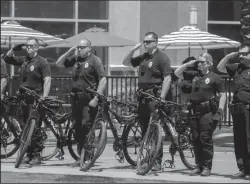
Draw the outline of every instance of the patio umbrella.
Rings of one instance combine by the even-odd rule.
[[[198,48],[206,49],[210,49],[231,48],[236,48],[240,46],[240,43],[236,41],[213,34],[203,31],[201,31],[197,28],[193,26],[183,26],[179,31],[170,33],[169,35],[165,35],[159,38],[158,44],[159,48],[166,49],[189,49],[189,56],[190,54],[190,48],[195,49],[200,49]]]
[[[55,42],[49,46],[48,47],[48,48],[53,47],[72,47],[77,45],[81,39],[85,38],[91,41],[92,46],[101,47],[115,47],[132,46],[136,44],[134,41],[128,40],[111,34],[103,29],[94,27],[95,28],[91,28],[79,34],[66,39],[62,41],[56,42]]]
[[[39,44],[44,47],[48,45],[52,42],[62,40],[61,38],[58,38],[51,35],[46,34],[30,28],[23,26],[19,24],[15,21],[7,21],[3,23],[1,23],[1,46],[3,46],[5,45],[10,47],[13,44],[17,44],[26,43],[27,38],[30,37],[35,37],[39,40]]]

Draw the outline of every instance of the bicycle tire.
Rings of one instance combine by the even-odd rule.
[[[98,157],[101,156],[104,151],[106,147],[107,141],[107,136],[106,123],[105,124],[105,130],[101,129],[106,132],[105,135],[104,141],[103,144],[104,145],[101,150]],[[101,133],[101,135],[102,135],[102,134]]]
[[[123,150],[125,158],[129,164],[133,165],[131,166],[136,166],[137,164],[137,160],[138,159],[133,160],[131,157],[129,153],[128,148],[127,142],[129,137],[129,133],[131,129],[137,125],[137,127],[140,126],[138,122],[137,124],[133,125],[131,125],[127,126],[125,130],[124,129],[124,134],[123,138],[124,138],[123,142],[124,142]],[[139,142],[138,145],[139,143],[138,149],[140,149],[140,143],[142,139],[142,138],[141,134],[139,139],[138,140],[136,136],[136,139],[132,139],[136,141],[136,143]],[[136,154],[137,155],[137,148],[135,144],[135,150]],[[135,138],[136,134],[135,136],[132,138]],[[137,130],[136,132],[138,132]],[[136,156],[136,158],[138,157]]]
[[[30,145],[32,136],[36,125],[36,119],[32,119],[29,121],[30,122],[26,124],[21,136],[20,143],[20,147],[17,155],[15,164],[15,168],[17,168],[19,167],[21,163],[25,153],[26,153],[27,150],[29,145]]]
[[[76,141],[75,138],[75,132],[74,128],[70,128],[68,132],[68,142],[67,144],[69,152],[73,159],[78,160],[79,160],[80,156],[77,152],[78,151],[74,151],[73,146],[74,145],[78,146]],[[73,137],[74,139],[74,140],[72,139]]]
[[[192,150],[194,149],[191,148],[191,151],[193,155],[194,160],[194,164],[193,164],[189,162],[184,154],[184,150],[186,150],[184,149],[182,149],[182,145],[183,141],[182,143],[181,138],[185,138],[185,140],[188,140],[186,147],[187,147],[186,149],[190,149],[191,146],[192,148],[193,147],[192,142],[190,138],[191,134],[190,136],[190,131],[187,136],[187,134],[182,134],[178,135],[178,139],[179,151],[178,149],[182,163],[189,169],[191,170],[196,168],[195,162],[195,158],[194,153]]]
[[[57,146],[55,149],[50,155],[46,156],[42,156],[41,159],[43,161],[47,161],[51,159],[56,156],[56,155],[60,150]]]
[[[85,159],[87,151],[85,148],[86,147],[90,146],[88,145],[83,146],[81,153],[80,161],[80,165],[81,171],[85,171],[85,172],[89,170],[94,164],[97,159],[101,154],[101,153],[105,148],[107,140],[107,132],[105,124],[105,121],[103,119],[99,119],[95,122],[96,128],[99,124],[100,125],[101,131],[101,135],[99,137],[100,139],[97,144],[96,151],[91,159],[90,159],[88,163],[85,163]],[[92,150],[92,146],[91,144],[91,148]]]
[[[13,144],[15,144],[15,145],[13,149],[5,154],[3,154],[2,150],[1,152],[1,159],[5,159],[12,156],[13,155],[17,152],[20,146],[19,142],[19,138],[15,136],[14,130],[13,128],[15,127],[11,128],[10,130],[13,135],[15,140],[13,140],[17,142]],[[5,121],[8,122],[5,120],[5,117],[0,117],[0,119],[3,118],[4,118]],[[9,127],[9,123],[6,124],[8,124]],[[2,129],[1,131],[3,131]],[[8,131],[7,129],[6,131]],[[1,146],[2,148],[2,145]]]
[[[152,168],[155,162],[157,156],[160,149],[162,138],[162,136],[161,127],[159,123],[155,121],[153,121],[151,125],[150,130],[149,132],[147,141],[151,139],[150,138],[151,134],[156,136],[155,141],[156,141],[153,146],[155,147],[150,149],[150,150],[154,150],[154,152],[151,160],[149,164],[148,162],[145,169],[143,169],[141,161],[143,161],[143,159],[141,159],[141,156],[145,145],[144,140],[142,142],[140,148],[139,153],[137,157],[137,174],[140,175],[144,175],[148,173]],[[156,132],[153,131],[156,130]]]
[[[47,161],[56,156],[56,155],[60,150],[60,148],[58,146],[58,141],[53,132],[48,127],[44,127],[43,129],[45,132],[48,138],[47,137],[48,142],[45,141],[44,143],[44,147],[45,147],[42,152],[42,156],[41,157],[42,161]],[[54,150],[47,153],[47,155],[44,153],[47,147],[51,147],[51,144],[52,142],[55,143],[54,148]],[[58,132],[60,127],[55,127],[52,129]],[[54,141],[50,135],[51,132],[51,134],[54,138]],[[48,144],[50,145],[47,145]]]

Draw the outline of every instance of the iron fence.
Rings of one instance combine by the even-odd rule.
[[[115,97],[120,100],[127,102],[136,100],[135,97],[136,91],[138,87],[138,77],[134,76],[107,76],[107,88],[106,93],[108,96]],[[64,111],[68,112],[70,109],[70,103],[71,105],[70,99],[68,95],[71,91],[72,83],[72,77],[58,76],[52,77],[52,81],[50,95],[57,96],[62,100],[66,102],[66,105],[64,105]],[[232,78],[226,76],[222,76],[225,82],[226,92],[226,105],[224,110],[222,122],[219,126],[221,129],[221,126],[231,126],[232,120],[229,110],[228,105],[230,101],[231,103],[232,97],[232,92],[233,82]],[[185,99],[181,98],[184,96],[180,92],[177,85],[177,81],[174,81],[171,86],[172,94],[172,101],[184,103]],[[17,91],[20,85],[19,76],[15,76],[11,79],[10,83],[12,87],[10,93],[13,94]]]

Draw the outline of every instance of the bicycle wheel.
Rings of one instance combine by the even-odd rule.
[[[11,116],[3,116],[5,117],[0,117],[1,121],[1,128],[0,132],[1,138],[1,159],[7,158],[10,157],[16,153],[19,148],[20,144],[19,143],[19,133],[18,133],[16,128],[12,125],[14,125],[13,123],[19,124],[18,121],[14,118]],[[21,127],[19,125],[17,126]],[[6,119],[7,118],[9,119]]]
[[[57,145],[57,139],[53,133],[48,127],[44,126],[43,128],[42,126],[42,130],[43,130],[47,137],[44,143],[44,149],[43,149],[41,154],[41,158],[43,161],[47,161],[54,157],[59,151],[60,150]],[[54,128],[58,133],[58,127],[54,127]]]
[[[105,149],[107,142],[107,134],[106,127],[106,123],[104,123],[105,128],[101,128],[100,132],[101,131],[105,131],[100,133],[99,134],[99,139],[98,137],[99,141],[101,138],[100,135],[101,137],[103,133],[105,135],[102,148],[100,152],[98,157],[102,155],[102,154]]]
[[[153,121],[150,128],[147,140],[147,142],[146,142],[143,140],[140,146],[139,153],[137,157],[137,170],[139,175],[144,175],[148,173],[150,171],[154,164],[161,145],[162,137],[161,127],[159,123],[155,121]]]
[[[81,153],[80,162],[80,166],[82,171],[88,171],[94,164],[97,159],[101,154],[101,153],[104,149],[106,145],[107,137],[107,132],[105,124],[105,121],[101,119],[98,119],[94,124],[94,130],[92,134],[93,135],[89,134],[83,147]]]
[[[189,128],[183,133],[179,134],[178,138],[179,150],[180,157],[184,165],[189,169],[195,169],[196,164],[195,163],[195,157],[193,148],[192,137],[190,130],[190,128]]]
[[[69,152],[73,159],[74,158],[75,160],[79,160],[80,156],[79,144],[77,143],[75,135],[75,131],[74,128],[70,128],[68,134],[68,144],[67,142]]]
[[[124,133],[123,138],[124,138],[123,142],[124,144],[123,149],[124,155],[128,163],[129,163],[133,166],[136,166],[137,164],[137,157],[140,146],[140,142],[142,141],[142,133],[140,125],[137,121],[134,125],[129,125],[124,131]]]
[[[35,128],[36,122],[36,120],[34,119],[32,119],[26,124],[21,136],[20,143],[20,147],[17,155],[15,164],[15,168],[18,168],[20,165],[24,156],[25,152],[26,152],[29,145],[30,145],[32,136]]]

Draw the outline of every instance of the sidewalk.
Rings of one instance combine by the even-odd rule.
[[[138,175],[136,168],[129,165],[126,161],[122,163],[117,162],[114,157],[115,153],[112,148],[112,145],[108,144],[102,155],[96,162],[93,168],[88,172],[83,172],[78,169],[80,168],[73,168],[68,165],[74,161],[69,154],[67,150],[65,150],[65,160],[59,160],[55,158],[45,162],[41,166],[31,167],[23,165],[18,169],[14,168],[15,156],[10,158],[1,160],[1,169],[2,177],[11,173],[15,176],[21,175],[33,179],[37,177],[37,181],[42,182],[44,177],[54,179],[57,183],[61,181],[64,182],[68,181],[69,183],[85,181],[91,182],[112,183],[146,183],[194,183],[250,183],[242,179],[232,179],[231,175],[237,173],[237,168],[234,153],[230,152],[231,153],[215,153],[214,157],[212,173],[210,177],[192,176],[187,175],[189,171],[182,163],[179,156],[175,156],[175,163],[176,167],[172,169],[165,168],[163,172],[157,173],[149,172],[147,175],[143,176]],[[163,161],[170,158],[170,154],[164,151]]]

